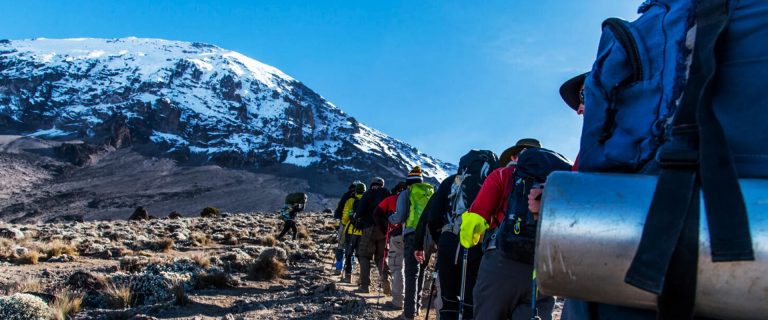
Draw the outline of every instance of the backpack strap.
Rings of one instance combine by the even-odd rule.
[[[625,282],[639,288],[659,295],[659,310],[661,318],[690,318],[693,313],[698,256],[699,200],[699,185],[703,190],[710,233],[713,261],[733,261],[754,260],[754,256],[745,206],[734,164],[722,128],[713,111],[711,87],[717,68],[717,43],[729,21],[729,8],[727,0],[696,0],[696,39],[690,73],[681,104],[673,119],[670,140],[661,147],[656,159],[662,168],[638,249],[626,275]]]

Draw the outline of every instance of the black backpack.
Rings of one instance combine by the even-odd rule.
[[[471,150],[461,158],[459,164],[459,168],[453,182],[449,196],[449,211],[446,218],[447,225],[453,225],[457,217],[468,210],[478,193],[483,183],[489,174],[498,167],[498,157],[492,151],[486,150]]]
[[[555,171],[571,171],[572,165],[564,156],[551,150],[540,148],[527,148],[519,156],[515,171],[509,182],[511,186],[507,201],[507,208],[505,216],[495,235],[497,247],[506,258],[533,265],[537,224],[528,208],[528,195],[531,189],[545,183],[548,175]]]

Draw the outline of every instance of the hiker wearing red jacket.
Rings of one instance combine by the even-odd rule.
[[[380,202],[374,210],[373,216],[375,228],[379,228],[380,231],[386,235],[387,241],[386,263],[391,275],[391,290],[392,300],[385,305],[388,309],[399,310],[403,309],[404,295],[404,246],[402,234],[402,228],[400,224],[390,224],[387,217],[391,215],[396,211],[396,204],[399,193],[406,189],[406,182],[400,182],[391,191],[392,194]]]
[[[495,246],[488,246],[485,250],[473,291],[474,301],[474,318],[479,319],[531,319],[531,304],[530,300],[532,288],[531,280],[532,266],[510,259],[504,258]],[[498,169],[486,178],[470,209],[461,216],[462,220],[460,235],[461,246],[470,248],[478,244],[483,236],[490,240],[495,230],[505,218],[509,196],[515,183],[509,183],[515,173],[517,156],[527,148],[541,148],[536,139],[522,139],[513,147],[501,154],[500,161],[510,161],[505,167]],[[551,313],[555,300],[549,296],[539,295],[536,301],[541,319],[551,319]]]

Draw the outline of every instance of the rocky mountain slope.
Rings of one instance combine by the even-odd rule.
[[[390,181],[397,181],[414,165],[421,165],[428,180],[435,183],[455,170],[454,166],[428,156],[409,145],[388,136],[359,122],[307,87],[279,70],[238,53],[207,44],[136,38],[117,39],[70,39],[0,40],[0,135],[15,135],[42,141],[53,141],[48,151],[28,153],[28,149],[17,150],[14,156],[5,153],[0,169],[23,166],[33,174],[20,184],[3,180],[19,194],[28,189],[45,189],[33,181],[55,181],[62,172],[50,172],[51,166],[39,170],[41,163],[51,161],[29,158],[36,154],[67,162],[76,167],[66,170],[67,177],[78,177],[80,169],[98,165],[99,161],[117,150],[127,149],[146,160],[169,159],[182,168],[209,165],[304,181],[304,190],[327,196],[337,196],[352,179],[366,180],[377,174]],[[114,182],[114,188],[131,181],[129,176]],[[110,172],[117,175],[130,173],[115,167]],[[268,189],[272,185],[262,185],[256,192]],[[40,179],[48,174],[52,179]],[[267,209],[266,205],[252,209]],[[166,174],[164,180],[174,179]]]

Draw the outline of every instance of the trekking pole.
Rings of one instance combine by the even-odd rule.
[[[428,320],[431,306],[433,298],[433,294],[435,290],[436,286],[436,282],[438,275],[437,269],[438,267],[438,263],[436,262],[434,266],[432,283],[431,283],[428,297],[428,301],[426,313],[425,320]],[[435,255],[435,259],[437,262],[437,255]]]
[[[468,248],[463,248],[464,250],[463,257],[462,262],[463,260],[462,270],[460,294],[458,306],[459,306],[458,320],[463,320],[464,303],[465,295],[466,275],[468,259]]]
[[[532,276],[532,296],[531,309],[532,311],[531,320],[541,320],[541,319],[538,314],[537,305],[537,289],[536,276],[536,272],[535,268],[534,268]]]
[[[390,228],[387,224],[387,230],[385,236],[384,254],[383,255],[379,272],[380,277],[379,286],[379,294],[377,298],[377,304],[380,310],[381,308],[380,300],[383,295],[383,283],[384,283],[383,279],[388,279],[388,275],[384,274],[384,268],[388,254],[388,244],[390,232]]]

